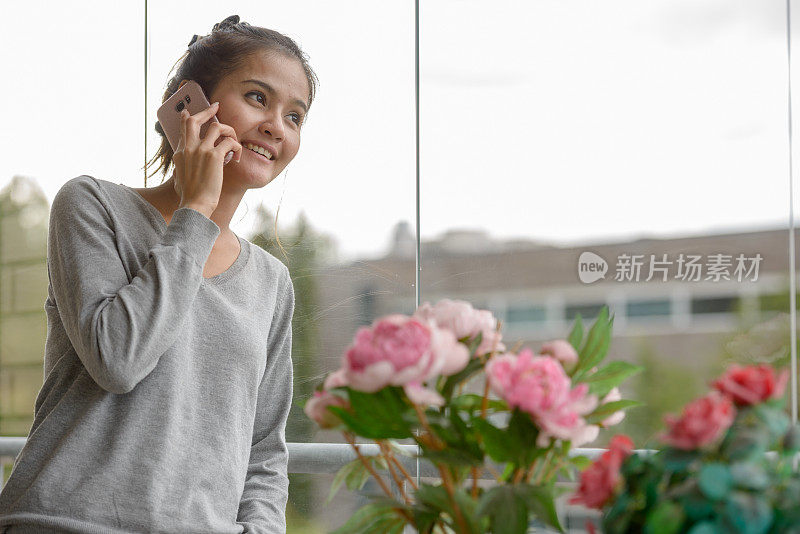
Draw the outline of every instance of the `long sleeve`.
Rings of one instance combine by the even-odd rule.
[[[288,499],[288,451],[285,440],[285,428],[292,402],[293,388],[293,375],[291,354],[292,338],[292,322],[295,300],[292,282],[286,269],[282,293],[279,298],[268,337],[267,365],[259,389],[250,455],[244,489],[240,501],[237,522],[245,527],[244,534],[282,534],[286,532],[285,510]]]
[[[49,223],[47,266],[50,284],[50,296],[54,299],[65,330],[79,358],[94,381],[105,390],[116,394],[128,393],[155,368],[160,358],[176,340],[202,282],[203,267],[220,232],[218,225],[201,213],[190,208],[182,208],[175,211],[161,242],[149,251],[149,260],[130,281],[117,249],[115,238],[115,223],[125,224],[112,218],[106,206],[104,193],[90,177],[81,176],[65,183],[53,199]]]

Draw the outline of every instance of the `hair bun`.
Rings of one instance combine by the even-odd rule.
[[[214,25],[212,32],[217,31],[224,31],[230,29],[240,22],[240,17],[237,15],[231,15],[220,22]]]

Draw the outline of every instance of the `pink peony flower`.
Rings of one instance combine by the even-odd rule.
[[[728,395],[737,406],[752,405],[771,399],[782,397],[789,377],[789,372],[785,368],[777,377],[774,369],[766,364],[755,366],[741,366],[734,364],[721,377],[712,382],[712,386],[724,394]]]
[[[328,406],[339,406],[345,408],[349,405],[344,399],[326,391],[314,391],[313,397],[309,399],[304,408],[305,414],[314,421],[322,428],[326,429],[338,426],[341,422],[340,418],[327,409]]]
[[[716,441],[731,425],[735,416],[735,408],[731,399],[717,391],[712,391],[704,397],[694,400],[685,406],[680,418],[670,415],[665,415],[664,420],[669,428],[668,432],[659,436],[662,441],[676,448],[686,450],[692,450],[706,446]]]
[[[327,376],[323,384],[323,390],[329,390],[337,387],[346,386],[347,384],[346,375],[345,377],[344,369],[341,368]]]
[[[577,364],[579,356],[578,354],[569,342],[565,340],[553,340],[542,345],[540,352],[543,355],[548,355],[559,361],[565,369],[570,370]]]
[[[491,389],[508,403],[511,408],[518,407],[530,415],[541,430],[537,439],[537,446],[543,447],[547,446],[551,437],[564,440],[570,440],[576,447],[593,440],[597,437],[600,428],[596,425],[588,425],[582,416],[592,412],[596,408],[598,401],[596,395],[588,395],[588,385],[583,383],[571,389],[571,381],[558,361],[548,356],[534,356],[530,349],[523,349],[518,356],[508,353],[496,356],[487,363],[485,370]]]
[[[618,424],[625,418],[625,411],[621,410],[612,414],[601,422],[600,425],[605,428]],[[622,400],[621,394],[618,387],[614,387],[609,392],[602,400],[600,404],[602,405],[611,402]]]
[[[633,451],[633,442],[627,435],[616,435],[611,439],[608,450],[603,453],[596,461],[581,473],[579,488],[569,501],[572,504],[583,504],[589,508],[601,509],[613,496],[621,480],[620,468],[623,462]]]
[[[457,339],[468,338],[473,339],[479,332],[483,333],[482,340],[476,351],[476,355],[486,354],[493,350],[500,352],[506,350],[505,345],[500,342],[502,335],[496,331],[497,319],[487,310],[477,310],[468,302],[461,300],[442,299],[432,306],[427,301],[418,307],[413,316],[425,319],[433,319],[439,327],[451,330]]]
[[[445,401],[444,399],[437,391],[425,388],[417,381],[408,383],[403,386],[404,391],[409,399],[415,404],[426,406],[431,405],[440,407],[444,405]]]
[[[371,328],[363,327],[357,331],[353,344],[347,349],[343,358],[343,377],[349,387],[364,392],[375,392],[388,385],[403,386],[411,382],[423,382],[441,375],[448,376],[462,370],[468,364],[469,356],[467,348],[457,340],[451,331],[438,327],[434,321],[405,316],[400,314],[393,314],[375,321]]]

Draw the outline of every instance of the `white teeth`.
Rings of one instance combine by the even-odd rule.
[[[272,156],[270,152],[263,148],[259,146],[248,143],[247,142],[244,146],[248,149],[252,150],[262,155],[263,155],[269,159],[272,159]]]

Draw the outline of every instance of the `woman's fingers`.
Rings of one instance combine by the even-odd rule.
[[[208,150],[212,149],[221,139],[221,137],[229,137],[238,142],[238,138],[234,128],[228,125],[217,122],[212,122],[207,129],[205,136],[201,143],[201,147]]]
[[[220,104],[216,102],[210,106],[192,115],[185,109],[181,111],[181,131],[184,142],[184,147],[193,147],[200,143],[199,133],[200,127],[215,115]]]
[[[181,112],[180,116],[181,120],[180,125],[180,137],[178,142],[178,146],[176,147],[175,152],[181,152],[185,149],[186,145],[186,123],[185,119],[188,115],[188,111],[184,109]]]

